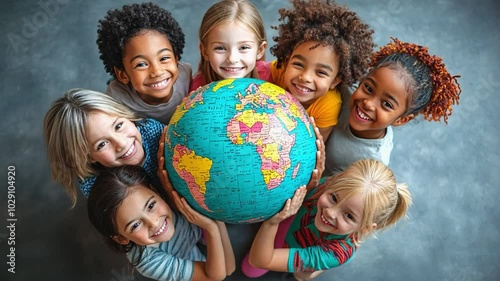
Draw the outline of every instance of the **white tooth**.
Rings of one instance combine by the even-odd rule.
[[[129,149],[121,158],[125,158],[129,156],[132,153],[135,146],[134,143]]]

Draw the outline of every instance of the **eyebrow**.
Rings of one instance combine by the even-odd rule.
[[[317,64],[316,65],[316,66],[329,70],[332,72],[333,72],[333,68],[330,65],[319,63]],[[303,56],[299,54],[297,54],[293,56],[290,58],[293,59],[295,58],[303,61],[306,61],[306,58]]]
[[[391,100],[398,106],[400,106],[400,105],[397,99],[391,94],[387,92],[383,92],[383,95],[387,97],[387,98]],[[373,84],[376,86],[377,86],[377,84],[373,78],[369,77],[367,77],[366,80],[368,80]]]
[[[115,126],[117,122],[120,117],[116,117],[116,119],[112,122],[111,126],[112,128],[115,127]],[[100,138],[99,139],[90,141],[90,142],[92,145],[93,147],[95,144]]]
[[[138,55],[137,55],[131,58],[130,62],[128,63],[133,63],[131,62],[138,58],[146,59],[146,57],[144,55],[140,54]],[[157,55],[158,55],[165,51],[169,51],[173,53],[173,51],[168,48],[162,48],[164,49],[160,49],[157,53]]]
[[[143,208],[143,211],[147,208],[151,201],[154,197],[154,195],[152,195],[146,202]],[[126,231],[128,227],[134,220],[131,220],[131,221],[127,223],[124,227],[124,231]]]

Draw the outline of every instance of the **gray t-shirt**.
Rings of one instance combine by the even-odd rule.
[[[322,176],[328,176],[344,170],[355,161],[363,159],[373,159],[378,160],[388,166],[391,152],[393,148],[393,131],[391,126],[387,127],[386,135],[380,139],[364,139],[354,136],[351,131],[349,125],[349,100],[351,95],[351,91],[343,86],[341,93],[342,104],[338,123],[334,128],[325,145],[325,170]]]
[[[115,79],[110,82],[107,89],[106,94],[114,98],[135,111],[142,117],[147,117],[155,119],[167,125],[174,112],[184,97],[188,95],[192,74],[192,68],[189,63],[179,62],[178,67],[178,77],[175,83],[174,83],[172,95],[168,102],[156,105],[151,105],[144,102],[132,86],[124,84]]]

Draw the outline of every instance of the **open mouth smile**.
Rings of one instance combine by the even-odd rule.
[[[136,147],[135,142],[135,140],[125,154],[119,157],[119,159],[127,159],[132,155],[135,150]]]
[[[158,237],[156,236],[160,236],[168,229],[167,226],[167,222],[165,217],[165,221],[164,219],[163,223],[160,228],[156,232],[151,235],[151,238]]]

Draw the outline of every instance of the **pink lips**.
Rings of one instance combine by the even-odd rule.
[[[367,114],[362,110],[361,109],[360,107],[356,106],[355,109],[355,113],[356,119],[357,119],[361,122],[366,122],[374,120]]]

